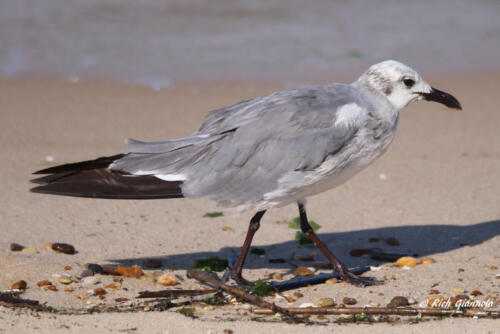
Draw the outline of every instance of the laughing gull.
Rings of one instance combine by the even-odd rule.
[[[461,109],[460,103],[451,95],[429,86],[416,71],[398,61],[388,60],[372,66],[352,84],[332,83],[311,87],[277,92],[213,111],[209,115],[198,131],[185,138],[155,142],[143,142],[131,139],[126,139],[127,153],[53,167],[35,172],[46,175],[32,181],[41,185],[30,190],[39,193],[84,197],[120,199],[194,198],[203,197],[217,201],[222,207],[231,207],[241,211],[252,210],[256,213],[251,220],[241,252],[231,271],[231,276],[238,284],[249,284],[242,276],[242,268],[254,235],[259,228],[261,218],[268,209],[294,203],[298,204],[302,230],[328,259],[343,280],[359,286],[378,283],[372,279],[355,275],[347,269],[315,234],[308,222],[305,205],[305,198],[338,186],[370,164],[387,150],[395,135],[400,110],[411,102],[419,100],[435,101],[455,109]]]

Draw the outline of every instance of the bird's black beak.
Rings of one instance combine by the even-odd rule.
[[[462,108],[460,102],[454,97],[452,95],[434,88],[432,88],[431,92],[427,93],[418,93],[427,101],[433,101],[438,102],[450,108],[461,110]]]

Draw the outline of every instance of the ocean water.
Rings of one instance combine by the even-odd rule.
[[[345,0],[54,0],[1,0],[0,5],[0,75],[4,77],[23,76],[47,76],[71,80],[99,79],[146,84],[158,89],[180,80],[202,80],[225,79],[248,80],[282,80],[290,83],[326,80],[338,73],[358,73],[371,64],[384,59],[396,59],[404,62],[421,72],[444,73],[457,73],[496,70],[500,69],[500,0],[375,0],[371,1]]]

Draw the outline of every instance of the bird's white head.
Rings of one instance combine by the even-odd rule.
[[[413,101],[425,99],[439,102],[451,108],[461,109],[460,103],[451,95],[433,88],[423,80],[417,72],[408,66],[397,61],[391,60],[387,60],[372,66],[357,80],[383,95],[387,98],[396,109],[400,110],[408,104]]]

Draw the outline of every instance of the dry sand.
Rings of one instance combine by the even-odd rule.
[[[215,204],[204,200],[112,201],[36,195],[29,192],[30,172],[51,165],[118,153],[124,151],[123,138],[128,136],[144,140],[157,140],[185,136],[198,128],[206,111],[281,88],[279,84],[222,83],[180,84],[156,92],[150,88],[95,82],[73,83],[31,79],[0,80],[0,153],[4,161],[0,166],[0,290],[8,289],[14,281],[25,279],[29,287],[22,297],[38,300],[54,307],[83,308],[88,302],[114,304],[117,297],[134,298],[138,291],[162,289],[152,283],[134,279],[124,279],[121,289],[109,292],[103,302],[96,297],[80,299],[75,298],[90,288],[75,285],[75,292],[69,293],[58,283],[58,292],[40,291],[35,282],[45,279],[58,281],[51,275],[62,272],[65,265],[72,266],[71,274],[81,273],[85,262],[143,265],[146,259],[157,258],[182,278],[179,288],[194,288],[200,285],[184,276],[196,259],[214,255],[225,257],[238,254],[252,213],[236,216],[227,212],[225,216],[211,219],[202,217],[205,212],[217,210]],[[377,265],[372,259],[349,257],[349,249],[375,247],[433,257],[437,263],[405,270],[389,265],[368,275],[387,280],[383,286],[359,288],[343,283],[299,289],[305,295],[292,304],[317,303],[317,297],[333,297],[338,304],[344,296],[355,297],[361,306],[373,301],[385,305],[395,295],[412,296],[423,302],[433,284],[445,298],[455,295],[450,289],[479,290],[486,296],[499,297],[499,280],[495,278],[500,268],[500,122],[498,85],[500,74],[425,78],[433,85],[458,97],[464,108],[463,112],[445,110],[441,105],[421,102],[405,109],[401,115],[398,134],[389,152],[373,165],[343,186],[309,199],[309,217],[321,225],[320,236],[349,266]],[[253,321],[243,305],[219,307],[212,311],[197,307],[195,321],[172,310],[164,312],[108,313],[79,316],[39,314],[0,308],[0,332],[75,332],[222,333],[225,328],[238,333],[273,332],[369,332],[374,331],[421,332],[425,331],[491,333],[498,332],[500,322],[492,320],[458,319],[435,320],[414,325],[398,324],[305,326],[286,324],[272,317],[258,317],[264,322]],[[280,222],[297,216],[297,207],[289,206],[267,212],[253,243],[267,250],[265,258],[250,255],[245,274],[252,281],[278,271],[288,278],[292,276],[289,264],[268,264],[268,258],[286,258],[311,252],[309,248],[299,248],[293,239],[295,232]],[[67,242],[77,247],[77,255],[65,255],[42,250],[47,242]],[[10,252],[11,241],[37,248],[41,253],[32,255]],[[368,242],[369,237],[397,237],[400,247]],[[112,282],[111,276],[99,276],[101,286]],[[46,162],[46,156],[53,156],[54,162]],[[223,231],[224,225],[235,229]]]

